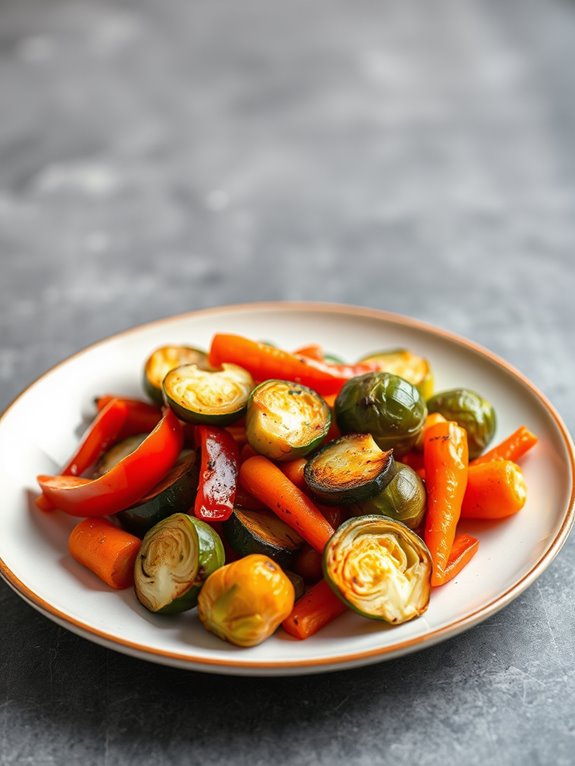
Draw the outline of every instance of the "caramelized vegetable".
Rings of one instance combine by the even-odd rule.
[[[179,366],[193,364],[204,371],[212,369],[208,362],[208,358],[206,353],[195,348],[182,345],[167,345],[156,349],[147,359],[144,368],[143,388],[149,397],[158,404],[163,404],[163,398],[162,383],[166,375],[172,370]]]
[[[437,394],[427,401],[428,412],[433,413],[440,413],[448,420],[453,421],[466,430],[469,454],[470,459],[477,458],[489,444],[494,436],[496,425],[496,417],[494,409],[490,402],[475,392],[465,388],[457,388]]]
[[[363,616],[388,622],[392,624],[399,624],[420,616],[427,608],[430,595],[431,557],[424,543],[417,535],[402,524],[380,515],[373,515],[353,518],[344,523],[335,533],[325,548],[323,562],[324,576],[335,592],[346,604]]]
[[[221,568],[210,575],[200,593],[198,603],[198,616],[205,628],[224,640],[243,647],[255,646],[271,636],[280,624],[292,612],[295,596],[294,586],[289,578],[274,561],[264,555],[252,554]]]
[[[430,364],[427,359],[416,355],[406,349],[401,348],[388,351],[370,354],[362,358],[360,362],[368,362],[376,364],[379,371],[392,373],[405,379],[416,387],[425,401],[433,395],[434,379]]]
[[[418,391],[413,385],[402,378],[385,372],[371,372],[351,379],[343,386],[335,402],[335,413],[338,425],[343,433],[370,433],[378,445],[383,450],[394,449],[394,454],[399,455],[409,450],[417,441],[424,424],[427,413],[425,403]]]
[[[492,519],[505,518],[518,512],[524,506],[527,495],[527,488],[520,468],[513,462],[506,460],[495,460],[478,464],[469,468],[467,485],[461,509],[461,518],[486,519]]]

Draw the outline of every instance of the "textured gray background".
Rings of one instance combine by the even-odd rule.
[[[468,336],[509,359],[545,391],[574,430],[575,210],[575,4],[570,0],[409,0],[395,3],[378,0],[132,0],[0,0],[0,409],[47,367],[94,340],[147,320],[194,308],[255,299],[311,299],[355,303],[407,313]],[[542,578],[502,613],[462,636],[404,659],[334,675],[288,679],[234,679],[170,670],[104,650],[55,626],[0,584],[0,763],[5,764],[400,764],[572,764],[575,760],[575,539],[571,539]]]

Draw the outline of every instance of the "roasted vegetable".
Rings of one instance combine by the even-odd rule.
[[[324,576],[335,592],[346,604],[363,616],[388,622],[392,624],[399,624],[419,616],[427,609],[431,587],[431,557],[424,543],[416,534],[401,523],[380,515],[353,517],[339,527],[325,548],[323,562]]]
[[[514,462],[507,460],[495,460],[488,462],[482,463],[469,467],[467,484],[461,508],[461,518],[476,519],[496,519],[508,517],[516,513],[523,508],[527,498],[527,487],[521,469]]]
[[[148,435],[145,433],[129,436],[115,444],[100,457],[95,466],[92,474],[92,478],[97,478],[105,474],[127,456],[131,454],[144,440]]]
[[[119,589],[127,588],[133,584],[133,577],[134,565],[141,543],[138,538],[119,528],[107,519],[97,518],[86,518],[73,528],[68,539],[68,549],[74,559],[97,575],[100,579],[111,587]]]
[[[425,401],[433,395],[434,379],[430,364],[427,359],[416,355],[405,349],[401,348],[388,351],[373,353],[363,357],[360,361],[364,362],[375,363],[379,371],[392,373],[405,379],[416,387]]]
[[[329,504],[349,504],[361,501],[379,494],[391,479],[394,460],[391,451],[384,452],[378,446],[370,434],[349,434],[329,443],[308,461],[304,470],[304,477],[307,485],[316,499]]]
[[[197,490],[199,473],[197,452],[188,450],[184,450],[174,465],[162,480],[144,497],[134,505],[116,514],[116,518],[124,529],[138,537],[142,538],[148,530],[160,521],[175,513],[183,513],[188,511],[193,505]]]
[[[271,635],[292,610],[295,596],[294,585],[277,564],[265,555],[253,554],[225,566],[214,572],[205,583],[198,600],[198,616],[205,628],[219,637],[239,646],[247,647],[259,644]]]
[[[136,594],[140,602],[151,612],[173,614],[193,608],[197,603],[198,595],[207,577],[224,565],[225,557],[222,541],[214,529],[202,521],[183,513],[176,513],[155,525],[145,536],[134,568],[134,581]]]
[[[292,460],[308,453],[317,447],[328,433],[331,421],[331,412],[325,401],[314,391],[300,384],[279,380],[267,380],[256,387],[250,395],[246,417],[246,433],[249,444],[259,453],[275,460]]]
[[[404,379],[390,373],[382,372],[371,372],[351,379],[343,386],[335,402],[335,413],[338,425],[343,433],[370,433],[383,451],[393,448],[396,456],[409,450],[416,442],[424,424],[427,413],[425,403],[416,388]]]
[[[350,511],[355,515],[363,515],[380,514],[401,522],[411,529],[416,529],[420,525],[424,515],[426,506],[426,494],[423,482],[411,466],[395,461],[391,470],[391,478],[383,490],[376,496],[363,501],[350,507]]]
[[[193,364],[175,368],[167,374],[163,381],[163,389],[165,401],[180,419],[189,422],[224,426],[236,420],[245,412],[249,396],[253,386],[252,376],[241,367],[233,364],[223,364],[220,370],[204,370]]]
[[[212,369],[208,361],[207,353],[192,347],[181,345],[167,345],[156,349],[147,359],[144,368],[143,388],[148,396],[158,404],[163,404],[163,396],[162,383],[167,373],[179,366],[193,364],[204,371]]]
[[[236,492],[239,463],[239,452],[237,444],[231,435],[225,429],[215,426],[204,425],[196,427],[196,439],[200,446],[201,458],[200,478],[198,490],[194,504],[194,513],[197,518],[210,522],[223,521],[229,518],[233,510]]]
[[[283,567],[290,565],[294,554],[304,543],[301,537],[271,511],[255,511],[236,508],[224,525],[224,534],[231,547],[240,555],[258,553],[269,556]]]
[[[183,440],[183,428],[173,412],[168,411],[155,428],[133,452],[125,457],[104,475],[98,478],[91,480],[73,476],[38,476],[37,480],[49,504],[73,516],[106,516],[125,509],[137,502],[161,480],[176,461],[181,451]]]
[[[457,422],[467,433],[468,447],[470,460],[478,457],[490,443],[494,435],[496,427],[496,416],[493,406],[484,398],[475,392],[465,388],[458,388],[436,394],[427,403],[429,412],[438,412],[448,420]]]
[[[428,498],[425,521],[424,540],[433,558],[432,586],[438,586],[446,582],[446,570],[455,537],[468,477],[468,452],[466,431],[454,421],[442,421],[426,429],[424,439],[424,460],[427,498]]]

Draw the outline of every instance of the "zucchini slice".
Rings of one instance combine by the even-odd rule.
[[[195,451],[184,450],[174,465],[163,479],[141,500],[136,504],[116,514],[115,517],[123,528],[129,532],[141,538],[158,522],[175,513],[185,513],[193,506],[197,490],[199,474],[199,462]]]
[[[186,514],[176,513],[161,521],[149,530],[144,538],[135,564],[134,579],[136,596],[145,608],[154,613],[173,614],[190,609],[197,605],[197,598],[204,582],[208,576],[225,563],[225,555],[222,541],[214,529],[204,522]]]
[[[363,357],[360,361],[375,363],[379,371],[386,372],[399,376],[416,387],[424,400],[428,399],[433,395],[434,385],[434,379],[431,367],[427,359],[416,355],[406,349],[401,348],[388,351],[373,353]]]
[[[227,425],[236,420],[245,412],[249,396],[254,384],[251,375],[245,370],[237,365],[224,363],[219,370],[203,370],[194,364],[181,366],[170,371],[163,380],[163,388],[165,401],[180,419],[187,422],[220,425]]]
[[[350,607],[363,616],[397,625],[419,616],[426,611],[429,602],[431,587],[431,556],[423,540],[401,523],[379,515],[371,515],[352,518],[340,526],[325,547],[323,559],[324,576],[336,594]]]
[[[102,476],[114,467],[118,463],[134,451],[144,440],[150,434],[144,433],[130,436],[116,443],[100,457],[96,464],[92,473],[92,478],[98,478]]]
[[[324,399],[308,387],[289,381],[271,379],[263,382],[252,391],[249,399],[246,420],[246,434],[249,444],[259,453],[275,460],[291,460],[309,453],[318,446],[328,433],[331,422],[331,412]]]
[[[231,516],[224,524],[224,534],[231,547],[241,556],[257,553],[265,555],[274,560],[283,567],[289,565],[295,552],[304,544],[302,538],[272,512],[267,510],[263,511],[257,511],[235,508]]]
[[[377,495],[384,489],[393,476],[393,459],[392,450],[384,452],[378,446],[370,434],[348,434],[329,443],[308,461],[304,470],[304,478],[313,495],[324,503],[337,505],[357,503]]]
[[[166,345],[155,350],[147,359],[144,367],[143,386],[145,392],[157,404],[163,404],[163,397],[162,382],[168,372],[177,367],[193,363],[203,370],[209,370],[214,369],[209,365],[207,353],[192,347],[181,345]]]

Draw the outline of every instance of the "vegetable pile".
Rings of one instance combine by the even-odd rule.
[[[497,427],[493,405],[476,392],[463,388],[433,393],[434,379],[429,361],[403,348],[374,353],[348,365],[310,344],[293,353],[236,335],[216,334],[208,353],[189,346],[165,346],[155,350],[143,364],[143,389],[150,402],[109,395],[96,398],[97,413],[77,449],[58,476],[39,476],[38,508],[83,518],[69,534],[69,553],[112,588],[132,588],[144,609],[159,614],[174,614],[195,609],[206,630],[243,648],[258,645],[281,627],[294,638],[306,639],[350,608],[366,618],[397,626],[426,612],[433,589],[452,581],[478,551],[480,541],[459,528],[460,519],[503,519],[516,513],[525,505],[527,490],[518,461],[538,439],[523,426],[487,452]]]

